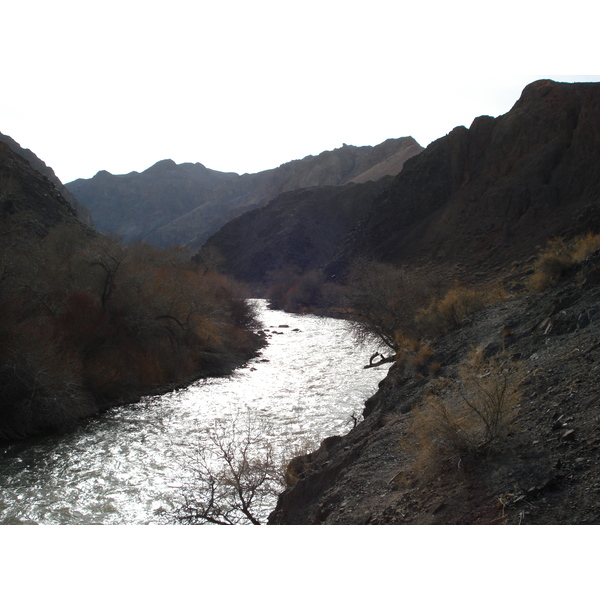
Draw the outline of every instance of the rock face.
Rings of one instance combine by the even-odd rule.
[[[22,225],[39,235],[43,235],[52,227],[64,222],[79,222],[75,209],[61,194],[53,183],[27,160],[15,152],[7,143],[0,141],[0,223],[4,223],[4,218],[13,215],[20,215],[22,219]]]
[[[376,394],[366,402],[362,422],[345,435],[327,439],[316,452],[291,461],[287,486],[269,520],[270,524],[551,524],[600,523],[600,511],[596,499],[600,485],[597,380],[600,357],[598,303],[600,296],[600,252],[567,273],[557,285],[536,296],[525,292],[526,265],[504,277],[514,295],[509,300],[473,313],[448,333],[431,341],[438,374],[417,372],[397,362],[389,369]],[[469,129],[459,127],[411,160],[383,193],[374,200],[368,217],[349,233],[328,268],[330,273],[341,273],[353,256],[362,254],[401,265],[453,268],[460,261],[463,275],[478,279],[491,279],[514,261],[527,263],[539,245],[556,235],[572,236],[600,229],[600,84],[564,84],[541,80],[526,87],[512,111],[498,118],[479,117]],[[428,392],[458,378],[459,367],[472,347],[480,347],[485,355],[519,363],[521,398],[512,432],[494,449],[475,453],[428,478],[423,469],[415,469],[414,438],[410,437],[413,407],[419,405]],[[429,436],[431,448],[442,442]]]
[[[15,153],[28,161],[32,167],[47,178],[53,184],[63,197],[68,201],[75,210],[76,214],[80,221],[89,226],[93,225],[89,211],[84,207],[62,183],[55,174],[53,170],[49,167],[29,149],[24,149],[14,140],[10,137],[0,133],[0,142],[4,143]]]
[[[252,210],[229,222],[206,242],[206,246],[216,247],[224,258],[226,271],[237,279],[254,284],[268,284],[271,273],[285,267],[291,267],[301,272],[322,267],[330,261],[339,245],[357,223],[367,215],[374,200],[390,185],[391,177],[359,184],[348,184],[341,186],[324,186],[291,191],[280,195],[264,207]]]
[[[389,140],[375,147],[362,147],[344,146],[338,149],[284,164],[278,168],[254,174],[240,175],[213,171],[198,163],[177,165],[171,160],[162,161],[142,173],[115,175],[102,171],[90,180],[78,180],[67,184],[68,189],[89,209],[99,231],[116,233],[123,236],[125,241],[142,240],[159,245],[168,246],[184,244],[196,248],[228,221],[254,207],[264,205],[282,192],[301,188],[328,185],[341,185],[357,179],[364,180],[397,174],[406,160],[423,149],[411,138],[401,138],[397,140]]]
[[[287,263],[304,268],[325,268],[326,274],[341,279],[352,259],[361,254],[384,262],[417,266],[434,265],[453,272],[458,264],[461,276],[501,267],[530,255],[550,237],[561,235],[569,237],[600,227],[600,84],[564,84],[543,80],[528,85],[511,111],[499,118],[478,117],[469,129],[460,126],[405,163],[396,178],[380,181],[380,188],[345,188],[338,191],[309,189],[298,195],[278,198],[260,211],[243,215],[208,241],[221,249],[236,277],[254,282],[265,278],[267,272]],[[362,197],[362,204],[342,203],[342,197]],[[339,243],[338,217],[342,222],[347,236]],[[322,202],[323,213],[315,224],[317,198]],[[308,223],[325,234],[307,236]]]
[[[348,240],[337,265],[331,267],[334,272],[352,255],[366,252],[383,261],[402,263],[435,261],[448,264],[462,263],[472,269],[508,263],[533,251],[550,236],[576,234],[600,227],[600,83],[566,84],[543,80],[528,85],[510,112],[498,118],[478,117],[469,129],[458,127],[446,136],[434,142],[422,153],[408,163],[387,191],[374,204],[370,215],[354,238]]]

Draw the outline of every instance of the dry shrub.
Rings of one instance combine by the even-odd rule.
[[[450,467],[460,468],[468,460],[495,446],[511,431],[521,397],[520,385],[522,378],[522,366],[505,355],[484,359],[481,349],[473,349],[459,368],[457,379],[442,378],[431,385],[422,404],[413,410],[413,418],[406,444],[415,455],[414,472],[426,479],[439,473],[442,469]]]
[[[397,337],[399,331],[408,336],[419,337],[420,333],[415,326],[415,317],[418,309],[431,297],[437,282],[425,274],[420,274],[390,265],[366,259],[357,259],[349,274],[344,302],[349,319],[348,326],[359,343],[376,343],[397,353],[398,347]]]
[[[534,272],[528,281],[527,286],[530,292],[538,293],[557,283],[557,281],[567,273],[572,266],[583,261],[591,254],[600,248],[600,234],[588,233],[575,239],[571,244],[567,244],[562,238],[553,238],[539,254],[534,264]]]
[[[277,496],[285,488],[284,471],[287,459],[283,457],[281,450],[273,443],[273,429],[269,422],[249,416],[240,424],[237,416],[231,421],[217,420],[195,440],[181,465],[186,475],[181,487],[181,505],[178,511],[178,518],[183,522],[202,524],[204,523],[225,525],[248,524],[258,525],[265,522],[277,500]]]
[[[575,262],[568,246],[562,238],[555,238],[549,242],[545,248],[539,254],[534,265],[534,272],[528,282],[528,289],[533,292],[540,292],[555,284],[557,280],[567,272],[567,271]]]
[[[425,340],[421,340],[407,337],[401,333],[397,333],[395,339],[398,349],[395,356],[396,363],[407,371],[411,372],[415,375],[424,375],[429,373],[428,369],[434,350],[432,346]]]
[[[73,225],[57,226],[44,237],[21,235],[21,229],[0,225],[0,439],[25,436],[43,430],[67,428],[97,409],[165,387],[180,385],[194,378],[225,374],[252,355],[261,341],[254,332],[257,325],[255,312],[245,298],[244,290],[224,276],[192,263],[181,250],[161,250],[140,243],[125,247],[117,242]]]
[[[427,307],[419,309],[415,321],[422,327],[424,332],[436,335],[442,334],[456,327],[470,314],[486,306],[504,301],[507,296],[506,291],[500,283],[483,290],[472,289],[459,285],[452,288],[441,298],[433,298]]]
[[[595,234],[591,233],[576,238],[573,243],[571,253],[572,257],[575,262],[581,262],[584,260],[594,252],[600,249],[600,234]]]

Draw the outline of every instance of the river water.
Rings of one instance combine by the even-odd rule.
[[[259,313],[270,338],[260,355],[228,378],[217,378],[200,381],[182,390],[109,411],[67,435],[49,437],[36,443],[16,443],[0,450],[0,524],[19,523],[57,524],[172,524],[181,501],[181,490],[191,446],[202,443],[212,427],[227,425],[231,420],[254,419],[268,425],[269,433],[281,448],[302,447],[314,450],[324,437],[348,432],[353,422],[351,415],[359,416],[365,400],[376,391],[378,382],[385,376],[385,368],[363,369],[369,358],[369,348],[358,348],[341,321],[322,317],[293,315],[267,309],[265,301],[258,300]]]

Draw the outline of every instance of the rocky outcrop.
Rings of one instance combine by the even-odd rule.
[[[301,272],[320,268],[331,260],[338,246],[357,223],[366,216],[374,201],[390,184],[392,178],[383,178],[375,182],[308,188],[287,192],[277,197],[264,207],[252,210],[229,222],[207,241],[205,245],[217,248],[225,260],[226,272],[240,280],[254,284],[268,284],[272,273],[286,267],[291,267]]]
[[[228,221],[253,208],[264,205],[283,192],[301,188],[329,185],[343,185],[358,178],[364,180],[398,174],[405,160],[423,150],[411,137],[388,141],[374,147],[360,147],[348,146],[284,164],[277,168],[254,174],[223,173],[211,170],[198,163],[177,165],[171,160],[162,161],[142,173],[133,172],[127,175],[115,175],[102,171],[90,180],[78,180],[67,184],[68,189],[89,208],[96,225],[101,232],[112,232],[123,236],[125,241],[144,240],[161,246],[184,245],[196,248]]]
[[[74,208],[61,194],[53,183],[27,160],[18,154],[5,142],[0,141],[0,221],[3,225],[10,220],[12,228],[18,226],[17,220],[9,218],[17,214],[20,218],[18,223],[32,232],[40,236],[46,234],[48,229],[60,223],[71,222],[79,222]],[[8,232],[3,231],[4,236]]]
[[[483,116],[476,119],[469,129],[460,127],[429,145],[427,149],[408,163],[387,191],[374,204],[370,215],[340,251],[330,270],[336,273],[356,253],[368,253],[382,261],[425,264],[432,261],[452,265],[460,262],[472,271],[506,264],[533,251],[550,236],[563,235],[570,236],[600,227],[600,83],[567,84],[544,80],[535,82],[525,88],[520,99],[508,113],[497,118]]]
[[[52,168],[51,168],[29,149],[23,149],[17,142],[7,135],[0,133],[0,142],[4,143],[14,152],[29,162],[32,167],[47,178],[57,189],[63,198],[67,200],[75,210],[77,216],[80,221],[89,226],[93,225],[90,213],[86,207],[82,205],[57,177]]]

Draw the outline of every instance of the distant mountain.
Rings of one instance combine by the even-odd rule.
[[[398,173],[407,159],[423,151],[413,138],[407,137],[384,142],[374,147],[360,147],[348,146],[284,164],[277,168],[254,174],[241,175],[210,170],[199,163],[188,163],[177,165],[171,160],[163,160],[142,173],[135,172],[125,175],[113,175],[103,170],[90,180],[80,179],[67,184],[67,188],[90,210],[96,227],[102,232],[112,232],[123,236],[125,241],[144,240],[160,246],[187,245],[195,249],[229,220],[255,207],[264,205],[283,192],[301,188],[329,185],[342,185],[352,181],[375,179]]]
[[[8,136],[0,133],[0,142],[4,143],[14,152],[29,162],[32,167],[47,178],[57,189],[63,197],[72,205],[76,212],[78,218],[87,225],[92,226],[92,222],[90,214],[86,207],[83,206],[63,184],[54,173],[53,169],[49,167],[29,149],[23,149],[15,140]]]
[[[486,116],[476,118],[470,128],[458,127],[407,162],[397,177],[380,180],[380,185],[362,188],[363,183],[339,188],[314,188],[280,196],[266,207],[245,214],[225,226],[206,243],[217,247],[228,261],[228,268],[236,277],[251,282],[265,282],[268,272],[287,264],[305,269],[324,268],[328,275],[342,276],[353,258],[360,255],[395,264],[445,267],[470,276],[531,256],[549,237],[561,235],[569,237],[591,230],[600,231],[600,83],[569,84],[543,80],[528,85],[511,111],[497,118]]]

